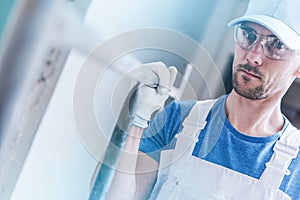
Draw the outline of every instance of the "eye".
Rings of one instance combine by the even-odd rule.
[[[256,41],[257,37],[254,31],[248,31],[247,35],[248,33],[248,37],[247,37],[250,42],[251,40],[251,43],[255,41]]]
[[[242,28],[243,32],[243,36],[246,40],[247,38],[247,40],[249,44],[253,44],[257,39],[257,35],[255,31],[249,28],[244,28],[246,27]]]
[[[285,44],[281,42],[278,38],[274,37],[269,37],[267,41],[267,47],[268,51],[271,55],[274,58],[279,59],[275,57],[286,55],[285,54],[288,52],[288,48],[285,45]]]
[[[269,44],[269,45],[273,47],[274,48],[279,49],[277,50],[287,49],[287,48],[283,42],[282,42],[277,38],[273,38],[271,39],[270,37]]]
[[[274,46],[278,49],[285,49],[286,47],[280,40],[276,40],[274,44]]]

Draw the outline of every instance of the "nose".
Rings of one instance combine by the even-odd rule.
[[[260,66],[262,64],[263,54],[264,49],[263,48],[263,44],[262,44],[259,42],[257,42],[248,52],[246,57],[248,62],[250,62],[248,63],[252,65],[250,66]]]

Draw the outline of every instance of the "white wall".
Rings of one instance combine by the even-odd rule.
[[[83,57],[79,53],[74,51],[71,54],[62,73],[59,81],[44,117],[37,132],[34,140],[11,199],[22,200],[44,200],[87,199],[88,195],[88,188],[91,174],[96,164],[96,160],[87,153],[80,141],[75,128],[72,107],[72,102],[75,79],[81,65]]]

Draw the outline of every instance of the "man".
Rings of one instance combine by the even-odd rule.
[[[251,0],[244,16],[230,22],[228,26],[235,26],[235,55],[233,63],[233,89],[230,94],[221,97],[214,101],[194,102],[196,101],[176,102],[172,103],[152,120],[142,137],[143,128],[146,128],[152,112],[163,104],[168,95],[163,89],[171,87],[174,81],[174,69],[166,70],[162,63],[149,63],[146,67],[152,66],[154,73],[161,77],[157,88],[152,88],[145,85],[140,87],[138,93],[140,97],[137,106],[136,116],[131,127],[125,150],[135,156],[127,170],[137,171],[135,177],[130,174],[120,172],[116,174],[108,195],[114,199],[240,199],[300,199],[300,157],[298,153],[300,142],[299,131],[295,129],[281,112],[280,106],[282,98],[296,77],[300,77],[300,21],[298,16],[299,0]],[[125,154],[120,163],[120,167],[127,162]]]

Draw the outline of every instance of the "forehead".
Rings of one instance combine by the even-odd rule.
[[[259,24],[252,22],[246,22],[248,21],[242,23],[242,24],[247,26],[253,29],[258,33],[263,35],[267,35],[274,36],[276,35],[270,31],[270,30],[263,26]]]

